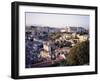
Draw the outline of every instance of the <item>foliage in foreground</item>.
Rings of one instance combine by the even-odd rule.
[[[79,44],[75,45],[77,46],[72,47],[72,48],[69,53],[69,54],[66,59],[67,61],[66,60],[68,66],[69,65],[80,65],[89,64],[89,41],[84,41],[86,42],[83,42]]]

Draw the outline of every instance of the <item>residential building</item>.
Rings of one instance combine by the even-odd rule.
[[[79,32],[79,33],[82,32],[86,32],[86,29],[82,27],[68,27],[68,32],[76,33]]]
[[[50,57],[51,53],[51,46],[49,41],[45,41],[44,43],[43,41],[43,51],[42,49],[40,53],[41,57],[42,57],[46,58],[44,57]]]
[[[89,39],[89,35],[77,35],[78,39],[79,37],[80,42],[81,42],[85,41]]]

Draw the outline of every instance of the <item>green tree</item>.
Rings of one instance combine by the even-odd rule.
[[[80,65],[89,64],[89,41],[84,41],[86,42],[83,42],[79,44],[75,45],[77,46],[72,47],[66,59],[67,59],[67,65]]]

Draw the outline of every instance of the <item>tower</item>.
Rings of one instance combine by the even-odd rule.
[[[50,56],[51,52],[51,47],[50,42],[46,41],[47,42],[43,42],[43,49],[47,51],[49,54]]]

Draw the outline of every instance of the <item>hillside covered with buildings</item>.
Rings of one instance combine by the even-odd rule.
[[[67,59],[72,59],[68,56],[70,55],[68,54],[73,55],[69,53],[72,51],[73,47],[79,46],[82,47],[82,46],[78,44],[80,44],[86,42],[84,41],[89,41],[89,30],[88,30],[83,27],[63,27],[59,28],[55,27],[41,26],[26,26],[25,29],[25,46],[26,62],[26,68],[43,67],[61,66],[65,66],[74,65],[76,64],[71,64],[69,63],[68,65]],[[89,64],[89,61],[85,62],[81,62],[76,65],[80,65],[80,63],[82,63],[81,65],[84,65]],[[89,60],[88,58],[84,58],[83,61],[84,59]],[[87,43],[88,47],[89,49],[89,46]],[[88,52],[89,55],[89,51],[86,52],[86,53]],[[81,45],[86,45],[84,44],[83,44]],[[81,53],[83,54],[83,52]],[[81,56],[83,57],[83,55]]]

